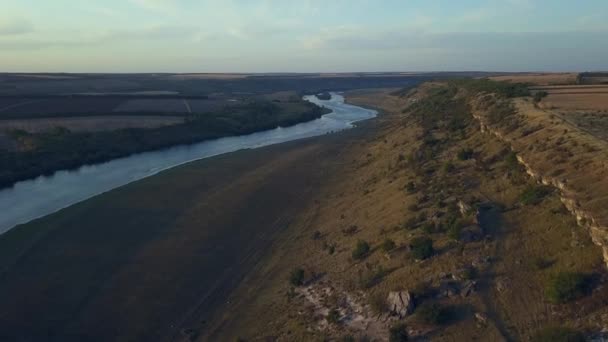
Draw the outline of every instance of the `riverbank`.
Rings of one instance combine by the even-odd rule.
[[[335,174],[341,163],[341,155],[363,140],[368,130],[354,129],[340,133],[300,140],[253,150],[244,150],[190,163],[103,194],[12,230],[0,237],[0,304],[3,308],[0,318],[0,339],[11,340],[18,338],[68,341],[85,339],[104,340],[165,340],[186,335],[225,303],[231,291],[270,248],[276,236],[287,229],[300,210],[309,204],[328,174]]]
[[[280,127],[284,127],[316,119],[329,112],[304,100],[300,99],[289,102],[276,102],[256,100],[214,111],[190,115],[179,123],[152,128],[129,128],[105,131],[72,131],[62,126],[48,131],[33,133],[22,130],[11,130],[5,135],[10,138],[15,146],[12,150],[0,149],[0,189],[8,187],[19,181],[30,179],[43,175],[50,175],[59,170],[72,170],[85,165],[97,164],[142,152],[164,149],[173,146],[190,144],[223,137],[244,135]]]
[[[377,115],[375,111],[344,104],[341,96],[335,95],[332,100],[324,101],[308,96],[308,100],[333,112],[318,119],[287,127],[282,127],[250,134],[209,140],[197,144],[176,146],[168,149],[137,154],[100,164],[86,166],[77,170],[57,172],[52,177],[40,177],[36,179],[17,183],[14,187],[0,190],[0,206],[11,206],[12,210],[0,216],[0,234],[19,224],[28,222],[102,193],[184,163],[242,149],[252,149],[293,140],[322,135],[351,128],[354,122],[371,118]]]

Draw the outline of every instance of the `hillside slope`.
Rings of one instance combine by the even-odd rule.
[[[319,188],[314,202],[296,217],[289,230],[282,235],[270,253],[233,295],[223,316],[201,330],[201,340],[240,338],[250,341],[275,340],[299,341],[360,338],[383,341],[400,334],[435,341],[511,341],[548,338],[590,336],[600,333],[608,317],[608,291],[605,287],[606,273],[601,249],[594,244],[588,231],[563,203],[563,194],[557,189],[541,185],[520,162],[544,158],[522,156],[543,149],[528,127],[538,127],[525,89],[483,82],[428,83],[410,92],[356,92],[346,98],[353,103],[381,108],[384,112],[370,136],[338,157],[342,166]],[[388,304],[396,294],[412,300],[395,316]],[[575,160],[547,165],[546,174],[562,174],[561,169]],[[579,185],[588,196],[589,206],[594,203],[594,182]],[[561,126],[549,131],[562,134]],[[602,172],[592,167],[589,172]]]

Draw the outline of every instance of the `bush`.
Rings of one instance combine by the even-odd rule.
[[[408,341],[408,335],[407,330],[405,324],[401,323],[393,326],[389,329],[389,341],[392,342],[403,342]]]
[[[370,250],[370,246],[366,241],[360,240],[359,240],[356,245],[354,250],[352,252],[352,258],[358,260],[364,259],[368,254]]]
[[[422,227],[422,231],[427,234],[432,234],[436,232],[437,228],[434,222],[426,222]]]
[[[575,330],[569,328],[557,327],[550,327],[542,330],[532,337],[531,341],[534,342],[584,342],[585,338],[583,334]]]
[[[332,324],[338,324],[340,320],[340,313],[337,309],[333,309],[331,310],[330,310],[326,318],[329,323]]]
[[[417,190],[415,183],[412,181],[411,181],[407,183],[405,187],[406,191],[411,194],[416,192]]]
[[[451,173],[455,170],[455,166],[450,160],[443,165],[443,171],[446,173]]]
[[[351,335],[347,335],[343,337],[342,338],[341,342],[354,342],[356,341],[354,337]]]
[[[475,267],[471,266],[470,267],[466,267],[463,271],[461,275],[464,280],[472,280],[476,278],[477,276],[477,270]]]
[[[550,281],[546,289],[546,295],[552,303],[564,303],[581,297],[585,295],[587,283],[586,277],[583,274],[571,272],[562,272],[553,277]]]
[[[519,165],[519,164],[516,153],[511,151],[511,152],[508,153],[505,158],[505,162],[508,168],[511,169],[516,169]]]
[[[388,252],[394,249],[396,246],[395,242],[391,239],[387,239],[389,238],[385,239],[382,245],[382,249],[386,252]]]
[[[426,259],[432,256],[434,252],[433,246],[433,242],[430,238],[426,237],[419,237],[412,240],[410,244],[411,252],[415,259],[422,260]]]
[[[445,324],[449,321],[450,317],[450,311],[446,308],[436,303],[420,306],[416,311],[417,318],[421,321],[428,324],[441,325]]]
[[[374,292],[369,298],[369,304],[372,310],[375,314],[380,315],[384,313],[388,310],[388,307],[386,299],[387,298],[386,293],[382,292]]]
[[[552,192],[552,188],[548,186],[540,185],[535,185],[533,186],[528,186],[520,196],[520,200],[523,204],[528,205],[535,205],[539,203],[548,195]]]
[[[302,268],[298,268],[291,271],[289,280],[291,284],[295,286],[299,286],[303,285],[304,275],[305,277],[305,272]]]
[[[455,224],[451,226],[450,226],[448,230],[448,237],[453,240],[457,241],[460,240],[461,233],[462,229],[462,226],[459,224]]]
[[[539,103],[544,97],[548,96],[548,93],[545,91],[539,91],[534,94],[534,101],[535,103]]]
[[[472,149],[468,148],[464,148],[460,150],[459,150],[457,154],[457,158],[462,161],[470,159],[473,157],[474,152]]]

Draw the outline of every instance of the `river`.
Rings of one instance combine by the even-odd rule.
[[[306,100],[332,110],[332,112],[312,121],[241,136],[228,137],[210,140],[190,145],[182,145],[156,151],[141,153],[99,164],[83,166],[75,170],[56,171],[52,176],[41,176],[35,179],[18,182],[14,186],[0,190],[0,207],[3,211],[0,215],[0,235],[16,226],[47,215],[97,195],[185,163],[243,149],[251,149],[335,132],[354,127],[355,122],[372,118],[378,115],[376,111],[343,103],[345,98],[333,92],[330,100],[321,100],[314,96],[305,96]]]

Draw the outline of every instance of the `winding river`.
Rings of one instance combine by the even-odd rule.
[[[0,235],[16,226],[47,215],[102,193],[155,174],[164,170],[192,161],[206,158],[243,149],[251,149],[335,132],[354,127],[355,122],[372,118],[378,115],[376,111],[355,106],[344,103],[344,97],[333,92],[330,100],[321,100],[314,96],[304,97],[308,101],[327,108],[333,111],[318,119],[288,127],[280,127],[247,135],[221,138],[190,145],[183,145],[161,150],[141,153],[99,164],[82,166],[78,169],[69,171],[59,171],[50,176],[41,176],[35,179],[19,182],[12,187],[0,190],[0,208],[4,208],[0,214]]]

